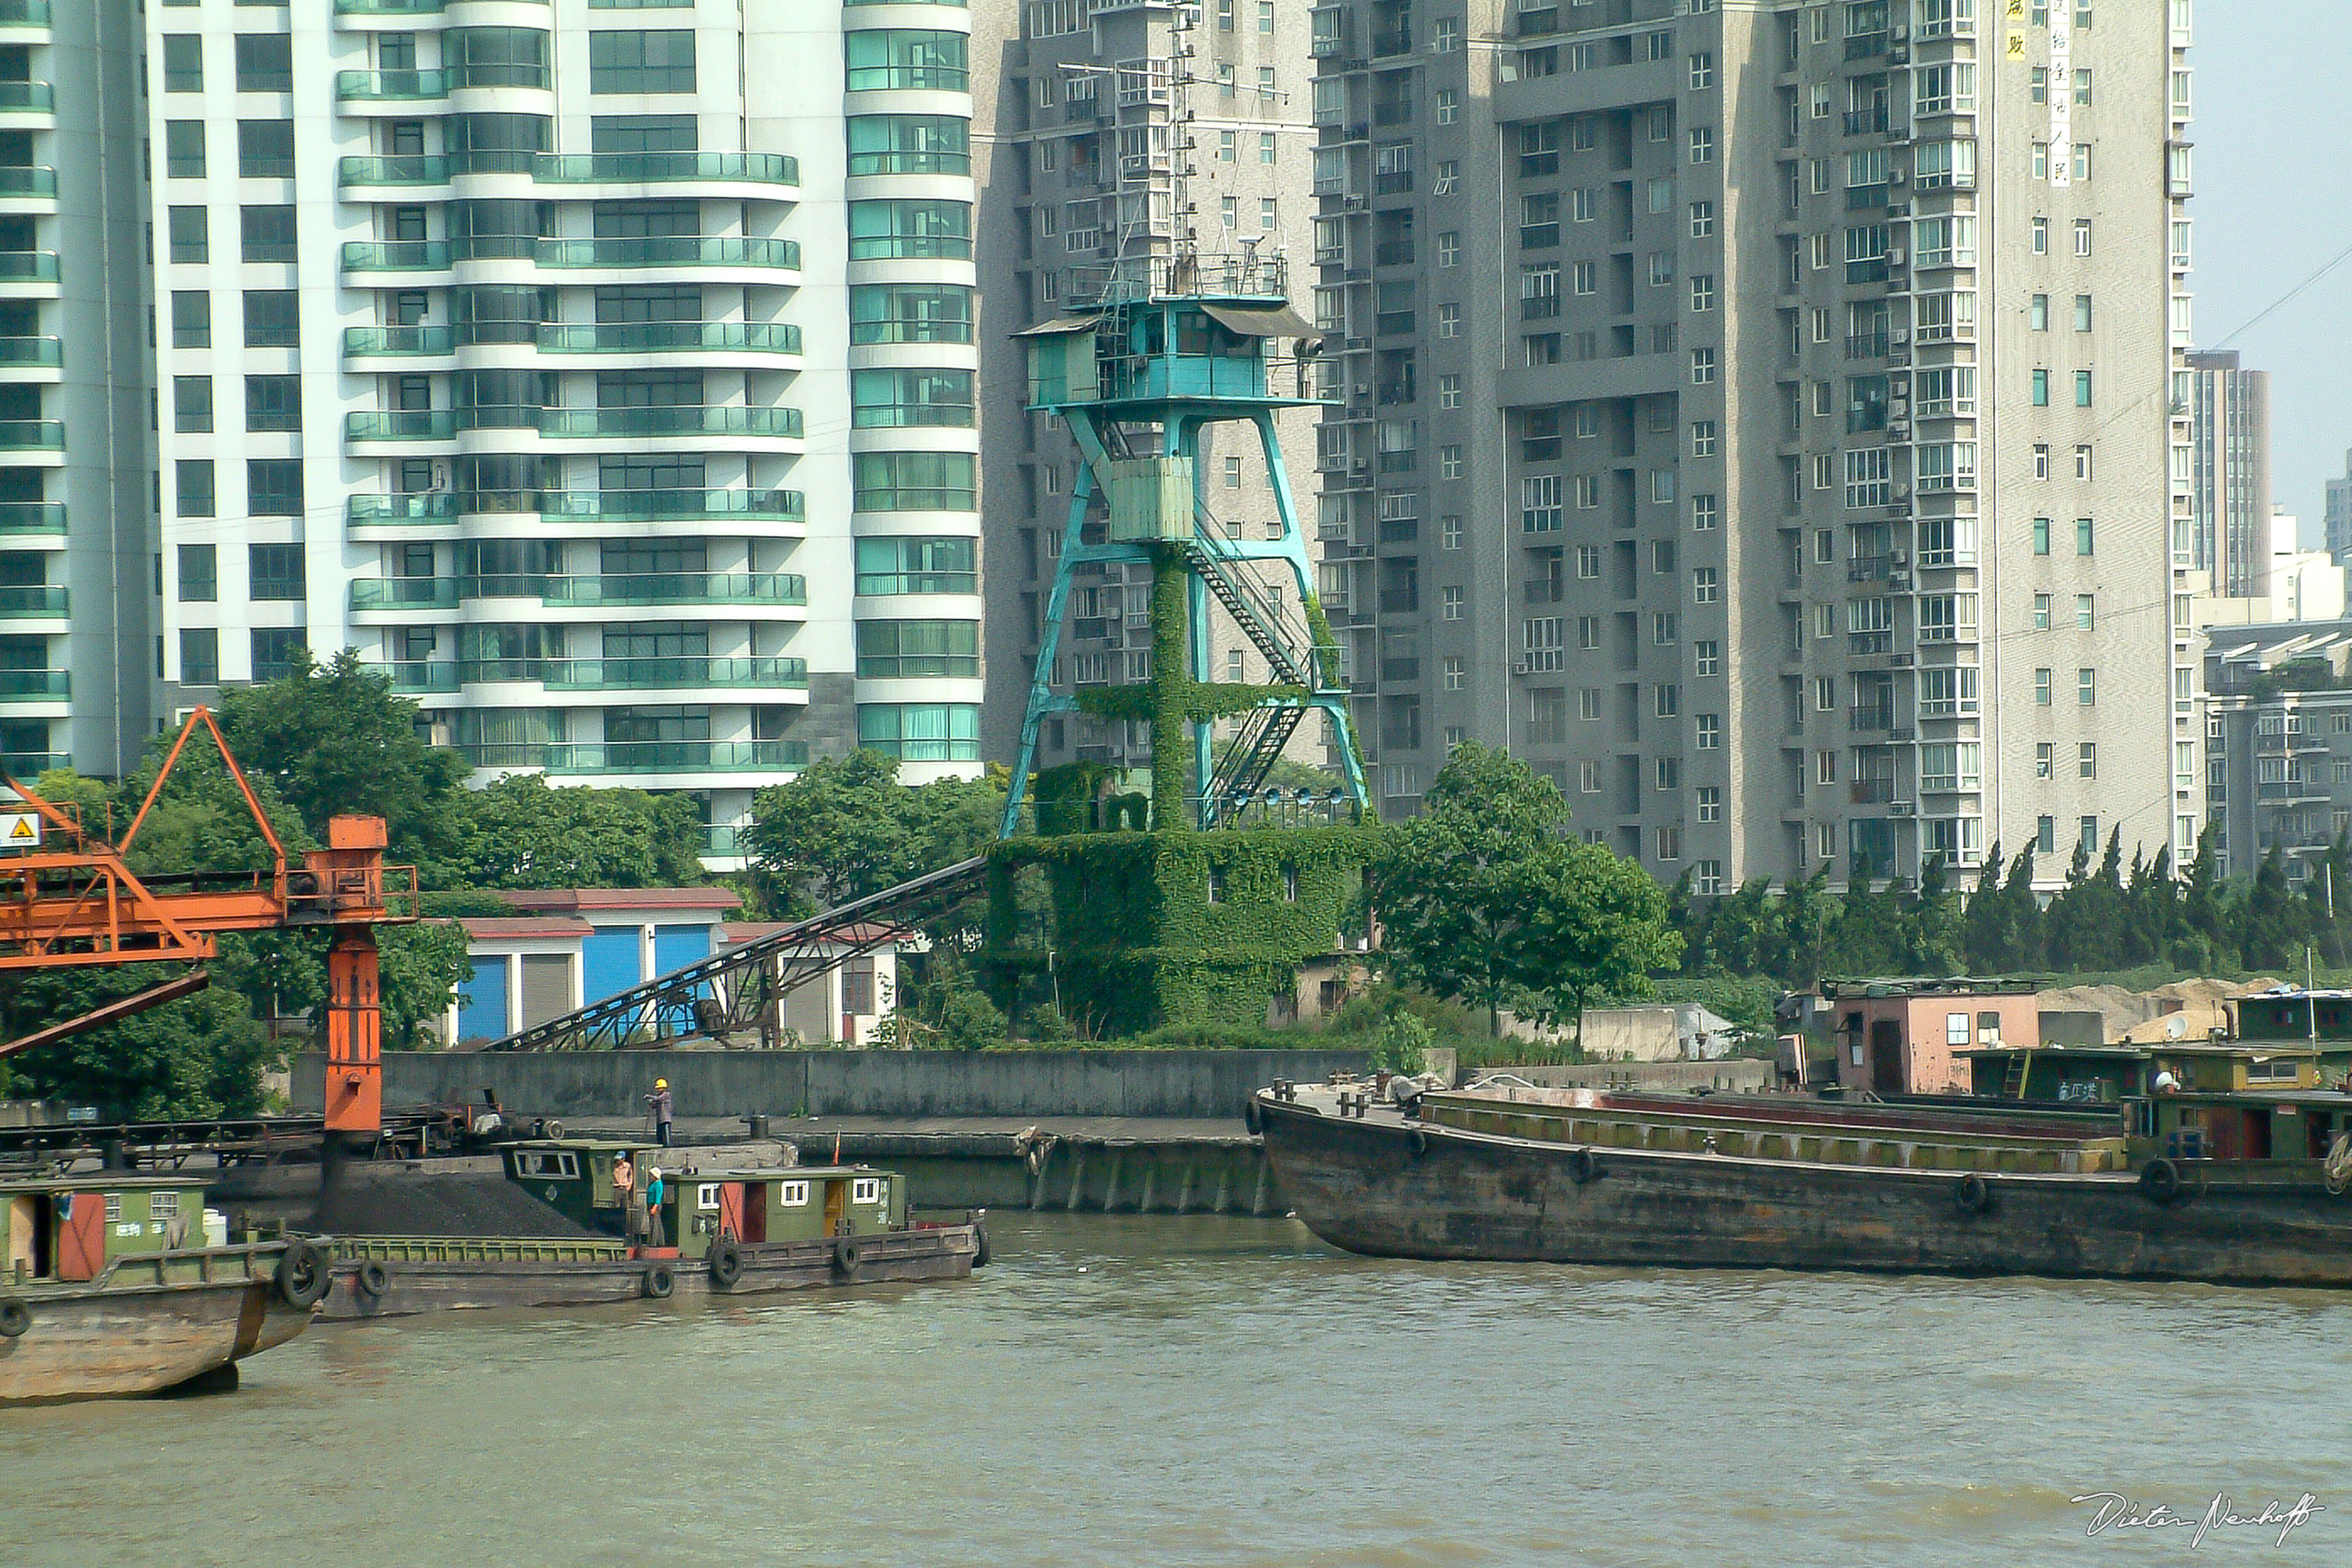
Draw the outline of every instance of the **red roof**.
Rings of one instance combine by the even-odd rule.
[[[593,929],[587,921],[576,919],[536,915],[521,917],[464,917],[458,921],[470,941],[498,938],[580,938],[591,933]]]
[[[719,887],[689,887],[682,888],[584,888],[501,892],[500,896],[518,908],[539,913],[571,913],[595,910],[665,911],[729,911],[739,907],[741,899],[732,891]]]
[[[719,941],[725,946],[737,946],[771,935],[786,929],[794,922],[727,922],[719,928]],[[836,934],[836,940],[863,942],[878,938],[903,941],[911,934],[910,928],[877,922],[858,924],[843,928]]]

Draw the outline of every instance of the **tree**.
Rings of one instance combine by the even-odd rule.
[[[912,787],[898,784],[898,760],[864,749],[844,758],[817,761],[789,782],[760,791],[741,842],[768,886],[765,899],[776,915],[809,912],[876,892],[977,854],[994,836],[1005,790],[998,775],[977,781],[949,779]]]
[[[298,649],[288,677],[228,692],[220,705],[220,728],[243,767],[270,780],[318,838],[324,839],[329,818],[342,813],[383,817],[396,855],[431,861],[447,846],[449,805],[469,769],[458,752],[430,746],[418,731],[418,705],[392,693],[389,674],[361,665],[356,650],[345,648],[323,666]]]
[[[481,888],[627,887],[696,886],[707,878],[700,862],[702,822],[689,797],[626,788],[550,787],[539,774],[515,774],[460,796],[454,806],[447,869],[449,881],[459,886]]]
[[[143,1120],[255,1115],[264,1110],[263,1070],[283,1065],[283,1057],[237,990],[216,987],[29,1052],[11,1060],[17,1091],[96,1106],[110,1117]],[[9,971],[0,976],[0,1016],[10,1039],[178,976],[177,965],[139,964],[114,969],[75,968]]]
[[[2300,901],[2288,886],[2280,851],[2275,845],[2263,858],[2238,917],[2238,942],[2248,968],[2279,970],[2300,964],[2310,929]]]
[[[1600,990],[1638,995],[1652,970],[1672,965],[1679,955],[1682,939],[1667,925],[1665,894],[1638,866],[1598,847],[1566,840],[1568,808],[1555,784],[1510,755],[1472,743],[1457,747],[1425,797],[1422,814],[1384,833],[1367,871],[1367,890],[1384,925],[1383,963],[1399,982],[1485,1007],[1494,1034],[1505,1005],[1528,1005],[1539,1012],[1580,1011],[1585,997]]]

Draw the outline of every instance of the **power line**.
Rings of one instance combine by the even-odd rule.
[[[2242,325],[2212,345],[2216,349],[2227,346],[2277,310],[2288,304],[2352,256],[2352,246],[2348,246],[2317,270]]]

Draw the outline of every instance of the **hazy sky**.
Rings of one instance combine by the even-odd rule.
[[[2352,244],[2352,6],[2344,0],[2196,0],[2194,67],[2195,318],[2198,346],[2241,349],[2247,366],[2271,372],[2274,499],[2315,530],[2325,478],[2342,475],[2352,441],[2352,258],[2245,333],[2239,328]]]

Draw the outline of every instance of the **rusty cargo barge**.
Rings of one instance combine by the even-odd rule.
[[[1411,1096],[1399,1107],[1359,1084],[1316,1087],[1280,1085],[1253,1096],[1249,1113],[1296,1216],[1328,1243],[1371,1256],[1634,1266],[1804,1269],[2194,1280],[2245,1285],[2352,1286],[2352,1198],[2340,1191],[2352,1096],[2324,1092],[2274,1097],[2245,1113],[2302,1119],[2310,1157],[2215,1159],[2178,1122],[2195,1108],[2142,1103],[2089,1118],[1962,1100],[1947,1106],[1832,1104],[1789,1096],[1676,1098],[1502,1085]]]

